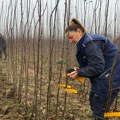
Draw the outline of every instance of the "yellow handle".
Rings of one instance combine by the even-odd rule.
[[[85,77],[79,77],[75,78],[77,79],[82,83],[86,82],[85,81]],[[72,74],[69,73],[68,74],[64,74],[64,77],[68,77]]]
[[[73,89],[67,89],[66,87],[65,92],[68,92],[77,94],[79,92],[77,90]]]
[[[78,80],[82,83],[86,82],[85,81],[85,77],[77,77]]]
[[[112,112],[110,113],[104,113],[104,117],[112,117],[119,116],[120,118],[120,112]]]
[[[59,84],[59,87],[71,89],[72,87],[69,85],[63,84]]]

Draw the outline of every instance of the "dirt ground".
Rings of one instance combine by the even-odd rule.
[[[7,80],[5,72],[3,70],[4,66],[5,68],[5,63],[4,61],[0,61],[0,120],[25,120],[24,109],[21,113],[20,108],[21,110],[20,106],[14,98],[14,96],[13,85],[7,82]]]
[[[8,83],[6,74],[5,74],[6,72],[4,68],[6,67],[5,65],[5,61],[0,61],[0,120],[34,120],[31,116],[30,114],[26,115],[25,111],[18,102],[14,96],[15,96],[15,91],[13,89],[13,84]],[[81,105],[79,100],[77,96],[73,94],[68,94],[67,105],[67,113],[65,119],[66,120],[84,120],[89,112],[88,107],[89,106],[83,105]],[[64,107],[63,106],[63,101],[62,103],[64,96],[64,92],[61,88],[60,90],[61,96],[61,101],[59,106],[59,110],[62,111]],[[54,104],[56,99],[54,99],[54,94],[56,94],[54,90],[52,94],[53,104]],[[83,118],[79,119],[79,116],[83,116]],[[79,113],[79,109],[80,107],[82,111],[80,112]],[[54,120],[51,117],[53,116],[51,116],[49,120]],[[88,115],[87,120],[90,120],[92,119],[89,119],[89,117]],[[44,109],[42,109],[43,114],[44,113]],[[45,97],[45,95],[43,99],[47,99]],[[51,108],[51,112],[53,109],[54,108]],[[85,113],[82,112],[85,111]],[[76,116],[75,118],[73,117]],[[63,99],[62,97],[63,95]]]
[[[18,102],[14,97],[15,95],[15,91],[13,89],[13,84],[8,83],[7,78],[7,77],[3,68],[5,68],[5,61],[0,61],[0,120],[33,120],[35,119],[31,117],[31,114],[26,114],[24,109]],[[84,96],[78,96],[74,94],[68,94],[67,99],[67,109],[66,116],[64,120],[93,120],[91,116],[91,113],[89,103],[86,99],[84,103]],[[60,90],[61,100],[62,102],[63,100],[62,95],[64,95],[64,91],[62,90]],[[56,99],[54,99],[55,92],[54,89],[52,95],[53,99],[53,103],[54,105]],[[59,107],[59,111],[60,109],[62,112],[63,107],[61,102]],[[112,118],[109,120],[119,120],[119,118]],[[55,120],[51,118],[47,120]],[[88,100],[88,96],[89,95],[85,96]],[[44,109],[41,111],[44,112]],[[53,110],[53,108],[50,109]],[[45,97],[44,99],[46,99]],[[59,120],[61,120],[60,118]],[[80,98],[81,97],[83,98]]]

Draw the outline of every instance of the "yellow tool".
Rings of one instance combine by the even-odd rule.
[[[63,84],[59,84],[58,88],[59,87],[60,87],[64,88],[65,92],[73,93],[77,94],[78,92],[78,91],[74,89],[69,85]]]
[[[73,93],[77,94],[79,92],[75,89],[74,89],[69,85],[63,84],[59,84],[58,87],[60,87],[64,88],[65,92]],[[68,69],[66,73],[68,73],[63,76],[65,77],[69,77],[73,74],[75,73],[71,73],[76,70],[72,69]],[[82,83],[86,82],[85,81],[85,77],[78,77],[77,79]]]
[[[76,79],[80,81],[82,83],[86,82],[85,81],[85,77],[77,77]],[[69,73],[67,74],[63,75],[65,76],[68,77],[73,74]]]
[[[104,117],[120,117],[120,112],[112,112],[110,113],[104,113]]]
[[[67,72],[68,73],[63,76],[68,77],[72,75],[73,74],[75,73],[71,73],[76,70],[72,69],[68,69]],[[77,77],[76,79],[80,81],[82,83],[86,82],[85,81],[85,77]]]
[[[71,89],[72,87],[69,85],[63,84],[59,84],[59,87]]]
[[[65,92],[68,92],[77,94],[79,92],[77,90],[73,89],[65,89]]]

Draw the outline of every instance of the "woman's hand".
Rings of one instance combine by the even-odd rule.
[[[69,76],[71,79],[76,79],[78,76],[77,71],[74,71],[70,73]]]

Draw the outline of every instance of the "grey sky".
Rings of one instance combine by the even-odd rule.
[[[0,0],[0,12],[1,16],[0,21],[0,26],[1,26],[0,30],[3,32],[5,28],[6,23],[9,21],[10,24],[11,14],[14,19],[13,13],[12,15],[11,12],[15,8],[14,4],[15,6],[16,1],[18,1],[16,11],[16,18],[18,22],[18,26],[20,23],[21,17],[21,5],[20,7],[21,0]],[[107,0],[91,0],[86,0],[86,27],[88,31],[93,27],[92,23],[93,17],[93,15],[95,8],[96,1],[97,1],[98,4],[101,1],[102,1],[102,9],[100,17],[99,15],[99,5],[98,8],[96,11],[96,17],[101,19],[100,23],[104,28],[105,16],[105,7]],[[80,23],[84,23],[85,12],[84,11],[84,0],[71,0],[71,11],[70,18],[74,17],[78,17],[78,19],[82,22]],[[41,0],[42,2],[42,13],[45,6],[47,2],[47,6],[48,6],[43,17],[44,19],[44,24],[47,25],[45,21],[46,21],[46,18],[49,22],[51,12],[55,6],[56,0]],[[113,30],[112,27],[114,27],[114,13],[116,0],[109,0],[110,4],[109,9],[108,21],[108,25],[111,30]],[[65,4],[66,0],[60,0],[58,8],[58,15],[59,21],[61,25],[62,27],[63,25],[65,10]],[[27,19],[27,1],[28,0],[22,0],[23,4],[23,18],[24,16],[23,22],[26,23]],[[35,6],[35,4],[37,0],[29,0],[28,1],[30,1],[30,12],[29,23],[31,20],[31,18],[33,14],[33,10]],[[117,17],[117,21],[120,21],[120,10],[119,8],[120,0],[117,0],[117,4],[116,8],[117,12],[116,19]],[[37,21],[38,19],[38,15],[37,6],[34,13],[34,21]],[[3,4],[3,10],[2,7],[2,2]],[[11,4],[12,6],[13,7],[9,7]],[[9,13],[9,17],[8,18],[8,13]],[[8,7],[9,9],[9,11],[8,12]],[[77,9],[77,13],[76,11]]]

